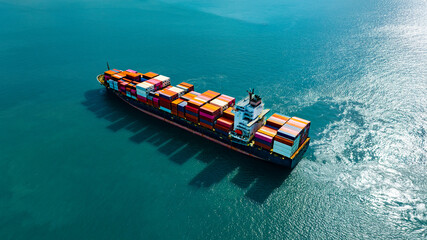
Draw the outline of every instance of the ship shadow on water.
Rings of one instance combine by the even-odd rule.
[[[221,146],[213,143],[205,139],[161,121],[152,121],[152,117],[140,112],[103,89],[96,90],[90,90],[85,93],[85,100],[82,104],[99,118],[107,120],[112,123],[107,128],[114,132],[125,129],[133,133],[130,140],[137,144],[145,142],[156,146],[158,151],[167,156],[169,160],[179,165],[182,165],[191,159],[195,159],[206,164],[205,168],[189,181],[189,185],[198,188],[210,188],[223,180],[228,176],[231,176],[231,183],[246,191],[244,196],[260,204],[264,203],[275,190],[281,186],[291,171],[280,166],[254,159]]]

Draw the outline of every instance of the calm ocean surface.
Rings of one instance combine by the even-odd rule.
[[[0,239],[326,239],[427,239],[427,27],[427,1],[399,0],[325,0],[244,1],[210,0],[195,1],[181,0],[150,1],[72,0],[26,0],[8,1],[0,0],[0,70],[2,75],[0,95]],[[312,120],[311,145],[304,158],[292,172],[238,154],[138,112],[107,93],[95,80],[96,75],[106,70],[106,60],[115,68],[158,72],[171,77],[174,85],[183,80],[195,84],[198,91],[211,89],[240,99],[246,95],[246,89],[254,87],[272,111]]]

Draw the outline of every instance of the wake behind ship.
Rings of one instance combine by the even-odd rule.
[[[175,86],[171,86],[170,78],[153,72],[142,73],[129,69],[125,71],[113,69],[97,76],[97,80],[111,92],[135,108],[151,116],[164,121],[205,138],[211,141],[251,157],[281,165],[293,169],[301,159],[308,147],[310,140],[309,135],[310,121],[295,117],[290,117],[276,113],[267,118],[271,110],[265,108],[261,97],[255,94],[253,90],[248,91],[249,95],[235,104],[235,98],[209,90],[202,93],[194,91],[194,85],[184,82]]]

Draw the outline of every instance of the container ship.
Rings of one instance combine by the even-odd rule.
[[[273,163],[293,169],[301,159],[308,147],[310,140],[309,135],[310,121],[295,117],[291,117],[277,113],[271,114],[269,109],[264,109],[264,104],[261,97],[255,94],[253,89],[248,91],[248,96],[236,103],[235,98],[210,90],[200,93],[196,91],[194,85],[184,82],[172,87],[169,77],[152,72],[142,73],[129,69],[124,71],[116,69],[110,69],[96,77],[100,84],[105,86],[107,90],[135,108],[157,119],[161,120],[205,138],[211,141],[251,157]]]

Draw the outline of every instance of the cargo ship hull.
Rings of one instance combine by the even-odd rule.
[[[299,162],[309,146],[310,138],[307,138],[291,158],[285,157],[251,144],[245,145],[234,141],[229,137],[206,128],[182,118],[149,105],[138,101],[110,88],[105,86],[108,92],[115,95],[119,98],[133,107],[144,113],[161,120],[169,123],[175,126],[205,138],[211,141],[233,150],[251,157],[269,162],[283,166],[287,168],[294,168]],[[99,82],[104,85],[103,81],[98,77]]]

